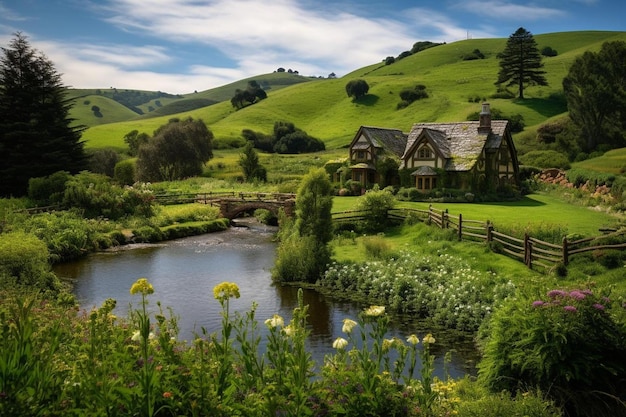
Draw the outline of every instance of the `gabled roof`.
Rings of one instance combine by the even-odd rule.
[[[450,123],[422,123],[414,124],[408,136],[407,145],[402,157],[403,160],[415,152],[415,148],[420,140],[425,137],[432,143],[447,161],[444,169],[448,171],[466,171],[472,169],[483,149],[488,152],[499,148],[505,134],[508,124],[508,120],[491,120],[491,132],[479,132],[479,121],[473,121]]]
[[[361,126],[358,131],[350,146],[353,149],[358,149],[362,146],[356,143],[362,135],[370,142],[373,147],[386,150],[400,157],[404,152],[406,147],[408,135],[400,130],[396,129],[383,128],[368,126]]]

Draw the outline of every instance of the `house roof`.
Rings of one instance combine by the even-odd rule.
[[[419,166],[417,170],[411,173],[412,176],[437,176],[437,173],[432,167],[428,166]]]
[[[449,171],[466,171],[472,169],[484,148],[486,152],[498,149],[504,137],[508,124],[508,120],[491,120],[491,132],[479,132],[479,121],[473,121],[450,123],[422,123],[414,124],[408,136],[406,148],[402,158],[406,158],[414,152],[417,145],[422,138],[428,138],[447,161],[444,170]]]
[[[351,146],[354,149],[358,149],[360,144],[355,143],[361,135],[364,135],[371,144],[376,148],[382,148],[398,156],[398,157],[402,156],[406,148],[408,135],[400,130],[368,126],[361,126],[355,137]]]

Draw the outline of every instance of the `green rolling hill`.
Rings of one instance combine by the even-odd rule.
[[[566,106],[560,94],[562,81],[574,59],[587,50],[597,51],[605,41],[619,40],[626,41],[626,32],[587,31],[534,35],[540,50],[548,45],[559,53],[556,57],[543,58],[549,87],[531,87],[525,90],[526,100],[492,98],[496,91],[495,82],[499,68],[498,53],[503,50],[506,39],[477,39],[455,42],[428,49],[388,65],[382,62],[358,69],[338,79],[322,79],[301,77],[293,74],[278,73],[262,75],[215,89],[190,94],[162,106],[160,110],[194,99],[214,100],[219,103],[174,114],[178,117],[192,117],[202,119],[214,133],[216,140],[223,142],[240,141],[242,129],[250,129],[270,133],[275,121],[286,120],[325,142],[328,149],[339,149],[348,145],[360,125],[368,125],[398,128],[408,132],[414,123],[420,122],[465,120],[468,114],[479,110],[479,101],[486,99],[495,107],[507,114],[521,114],[527,124],[526,135],[546,120],[566,114]],[[120,149],[124,148],[123,135],[134,129],[150,134],[172,117],[173,113],[158,117],[143,116],[106,124],[84,124],[92,126],[83,135],[89,148],[112,146]],[[277,84],[266,89],[269,98],[236,112],[229,101],[236,88],[245,88],[247,81],[253,79],[264,85],[262,80],[271,79],[277,83],[286,76],[307,82]],[[417,101],[405,108],[398,109],[400,91],[418,84],[425,85],[430,98]],[[345,84],[356,77],[366,80],[370,87],[368,96],[356,102],[345,94]],[[485,59],[463,60],[477,48],[485,55]]]

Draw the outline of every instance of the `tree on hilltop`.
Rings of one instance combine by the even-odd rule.
[[[32,48],[25,35],[17,31],[7,47],[2,47],[2,53],[0,57],[0,179],[0,196],[21,196],[27,193],[29,179],[35,177],[44,177],[61,170],[76,173],[85,168],[87,161],[81,136],[82,127],[71,126],[73,120],[68,116],[72,104],[65,98],[67,90],[53,64],[45,55]]]
[[[544,86],[548,85],[547,81],[544,76],[545,71],[541,70],[543,66],[542,59],[535,40],[531,33],[521,27],[508,38],[504,51],[499,55],[500,61],[500,69],[496,83],[497,86],[505,82],[507,86],[518,86],[519,96],[520,100],[524,98],[524,87],[532,85],[539,85]]]

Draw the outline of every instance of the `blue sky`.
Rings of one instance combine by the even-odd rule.
[[[360,67],[372,64],[410,49],[416,41],[452,42],[472,38],[507,37],[521,26],[534,34],[584,30],[626,31],[626,2],[622,0],[438,0],[434,1],[408,0],[333,0],[324,2],[309,0],[0,0],[0,44],[5,47],[17,30],[27,35],[32,46],[45,54],[63,76],[63,84],[76,88],[121,88],[155,90],[181,94],[213,88],[236,80],[274,71],[279,67],[296,70],[302,75],[325,76],[332,72],[340,76]]]

